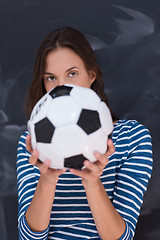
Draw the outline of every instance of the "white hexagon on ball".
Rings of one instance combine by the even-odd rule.
[[[60,152],[58,152],[58,151],[54,146],[52,147],[49,145],[51,144],[37,143],[37,149],[39,152],[39,157],[43,162],[48,159],[51,160],[51,164],[50,167],[53,168],[61,169],[64,168],[64,158]]]
[[[56,128],[56,129],[53,136],[52,141],[53,146],[61,152],[64,158],[67,158],[76,155],[82,154],[84,148],[87,140],[87,135],[78,125],[74,124],[73,125],[61,127]]]
[[[79,117],[80,111],[81,113],[81,108],[79,104],[70,96],[61,96],[63,97],[58,97],[54,99],[55,100],[50,103],[50,109],[54,109],[52,110],[47,112],[47,116],[52,123],[53,123],[55,127],[63,126],[76,123]]]
[[[85,145],[84,152],[83,150],[83,155],[92,162],[93,162],[97,160],[94,154],[97,151],[102,154],[104,154],[106,152],[107,148],[107,141],[108,137],[107,136],[102,130],[102,128],[101,128],[96,131],[88,135],[87,141]]]
[[[103,102],[101,102],[99,106],[98,111],[99,115],[102,128],[102,129],[106,135],[108,135],[112,132],[113,128],[113,124],[112,119],[109,108],[105,106],[107,105]]]
[[[82,108],[87,109],[93,110],[97,110],[99,105],[101,101],[98,95],[91,89],[90,88],[88,92],[88,88],[81,87],[81,88],[74,87],[71,92],[70,95],[79,103]]]

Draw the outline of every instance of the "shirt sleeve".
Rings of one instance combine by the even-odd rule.
[[[34,195],[35,189],[36,191],[37,184],[39,177],[39,171],[37,167],[31,165],[28,160],[30,156],[30,152],[27,152],[26,147],[25,140],[28,133],[26,131],[26,133],[22,135],[20,139],[18,144],[17,157],[17,178],[18,198],[18,225],[19,239],[27,240],[30,239],[30,240],[34,239],[44,239],[42,240],[48,239],[48,235],[49,227],[44,231],[40,232],[32,232],[28,225],[25,218],[25,214],[31,202]]]
[[[128,142],[128,148],[123,157],[121,161],[117,175],[116,184],[113,199],[113,204],[116,209],[123,218],[126,224],[126,228],[124,233],[119,240],[132,240],[135,233],[135,229],[139,214],[140,214],[140,209],[143,202],[143,197],[147,189],[148,182],[151,176],[153,160],[152,162],[152,148],[151,137],[149,131],[142,125],[138,123],[134,123],[128,132],[128,137],[123,139],[123,140]]]

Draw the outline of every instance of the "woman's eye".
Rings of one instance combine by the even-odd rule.
[[[74,77],[78,75],[78,73],[76,72],[70,72],[69,75],[69,77],[73,78]]]
[[[55,77],[53,76],[48,76],[45,78],[49,81],[55,81]]]

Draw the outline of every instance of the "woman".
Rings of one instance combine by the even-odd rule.
[[[31,139],[29,133],[25,132],[20,138],[18,146],[17,174],[18,182],[19,216],[19,235],[20,239],[107,239],[132,239],[134,235],[136,225],[143,199],[152,170],[152,153],[151,138],[149,132],[145,127],[134,120],[118,120],[111,111],[114,127],[112,138],[107,141],[108,149],[105,154],[95,153],[97,161],[93,164],[87,160],[83,162],[86,168],[81,171],[73,169],[65,170],[50,169],[50,160],[46,159],[45,163],[40,163],[38,159],[38,152],[31,147]],[[35,63],[33,80],[30,88],[26,105],[28,116],[29,116],[34,106],[43,95],[54,87],[68,83],[93,89],[101,98],[108,105],[104,92],[102,76],[94,54],[92,49],[88,42],[81,33],[74,29],[68,28],[58,29],[51,33],[42,43],[37,54]]]

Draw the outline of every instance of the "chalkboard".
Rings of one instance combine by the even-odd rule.
[[[159,154],[160,138],[159,136],[160,132],[159,122],[160,118],[160,6],[160,0],[130,0],[132,1],[124,0],[103,0],[99,1],[93,0],[82,0],[78,1],[72,0],[60,0],[56,1],[50,0],[1,0],[0,3],[0,154],[0,240],[14,240],[18,239],[17,226],[17,215],[18,211],[17,198],[16,173],[16,156],[17,144],[19,137],[26,129],[26,120],[24,116],[23,107],[25,96],[32,79],[33,65],[37,49],[44,37],[55,28],[65,26],[70,26],[78,29],[85,35],[91,44],[94,50],[101,68],[105,82],[105,90],[109,100],[110,105],[113,110],[120,119],[135,119],[146,126],[150,131],[152,136],[154,157],[154,167],[152,177],[149,183],[148,190],[145,196],[135,235],[135,240],[160,240],[160,193],[159,188],[160,176],[159,172],[160,166]]]

